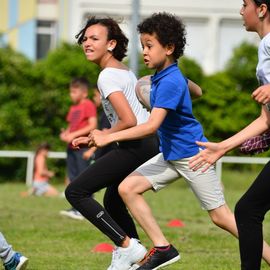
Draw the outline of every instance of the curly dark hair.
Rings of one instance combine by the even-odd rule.
[[[151,16],[147,18],[138,25],[137,29],[140,34],[146,33],[151,35],[154,34],[156,35],[158,40],[162,46],[170,45],[174,45],[175,47],[173,54],[175,60],[176,60],[183,55],[184,50],[186,42],[186,35],[185,26],[180,18],[174,15],[164,12],[160,13],[155,13]]]
[[[122,31],[119,26],[117,22],[113,19],[109,17],[105,18],[98,18],[94,16],[88,19],[86,24],[82,30],[75,36],[78,40],[78,44],[82,44],[83,43],[83,39],[87,28],[93,25],[99,24],[107,28],[108,34],[107,40],[116,40],[117,43],[116,46],[112,52],[113,55],[117,60],[122,61],[122,59],[126,56],[127,48],[129,40],[128,39]]]

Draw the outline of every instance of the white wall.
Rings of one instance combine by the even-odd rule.
[[[186,24],[187,32],[187,44],[185,54],[194,59],[202,66],[206,73],[211,73],[223,68],[225,63],[231,55],[233,48],[245,40],[258,43],[258,37],[253,33],[248,33],[245,31],[239,11],[242,4],[242,0],[228,0],[224,1],[212,0],[194,0],[190,1],[182,0],[140,0],[141,6],[140,12],[142,18],[156,12],[166,11],[173,13],[181,17]],[[90,14],[116,16],[123,19],[121,26],[125,33],[129,36],[131,9],[132,0],[81,0],[69,1],[70,5],[69,34],[68,41],[75,42],[74,37],[84,25],[83,17],[86,13]]]

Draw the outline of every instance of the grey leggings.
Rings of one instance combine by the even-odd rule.
[[[2,259],[3,263],[9,262],[11,258],[12,258],[15,253],[12,248],[12,246],[8,244],[5,238],[1,232],[0,233],[0,258]]]

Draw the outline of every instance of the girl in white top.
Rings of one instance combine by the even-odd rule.
[[[206,143],[198,142],[199,146],[207,147],[191,160],[190,166],[195,170],[204,166],[204,171],[227,152],[240,145],[246,140],[250,138],[261,134],[270,128],[270,115],[269,111],[270,93],[269,89],[270,77],[270,0],[243,0],[243,5],[240,12],[243,18],[246,30],[255,32],[260,36],[261,40],[258,51],[258,62],[256,74],[258,81],[261,86],[254,91],[252,96],[255,100],[263,105],[260,116],[242,130],[233,136],[219,143]],[[241,262],[241,270],[257,270],[261,269],[261,264],[262,254],[269,262],[269,247],[265,242],[263,245],[263,222],[265,214],[270,210],[270,183],[269,179],[270,173],[270,161],[265,166],[248,190],[237,203],[235,210],[235,215],[239,236],[239,242]]]
[[[143,139],[130,141],[117,144],[115,148],[100,158],[76,178],[67,188],[65,192],[67,199],[74,208],[78,210],[81,214],[114,242],[117,247],[114,252],[112,262],[108,269],[112,270],[120,269],[124,270],[129,269],[132,264],[143,258],[147,251],[138,241],[138,236],[135,225],[121,198],[118,193],[118,185],[129,174],[146,161],[154,156],[159,152],[157,136],[151,136]],[[110,129],[99,131],[109,133],[125,129],[147,121],[149,115],[136,98],[135,92],[135,88],[137,80],[135,76],[121,61],[125,57],[128,43],[128,40],[123,33],[116,22],[110,18],[98,18],[92,17],[87,21],[86,25],[78,35],[78,43],[82,44],[85,55],[88,60],[98,65],[101,69],[98,81],[98,88],[101,95],[103,108],[111,125]],[[107,188],[104,198],[104,207],[101,205],[90,195],[105,187]],[[88,137],[80,137],[72,144],[77,145],[83,143],[88,143]]]

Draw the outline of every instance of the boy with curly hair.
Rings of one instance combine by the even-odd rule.
[[[171,245],[162,232],[154,217],[150,208],[143,197],[143,193],[149,190],[158,191],[181,177],[185,179],[200,202],[203,209],[207,210],[213,223],[237,237],[238,235],[234,215],[226,204],[221,183],[217,176],[213,165],[205,174],[202,170],[194,171],[189,168],[189,162],[193,156],[199,153],[200,149],[195,141],[207,141],[203,133],[203,128],[193,115],[192,110],[192,104],[186,79],[182,74],[177,64],[177,60],[183,53],[186,41],[185,36],[185,28],[181,20],[176,16],[166,13],[155,13],[138,25],[143,52],[144,61],[148,68],[157,70],[151,78],[152,85],[150,94],[151,114],[147,122],[128,129],[106,135],[93,131],[90,144],[101,147],[112,142],[137,139],[157,132],[159,136],[161,153],[152,158],[138,168],[126,178],[119,186],[119,193],[135,218],[152,241],[155,246],[138,266],[140,270],[158,269],[175,262],[181,258],[178,251]],[[267,252],[269,257],[269,247],[265,245],[265,255]]]

